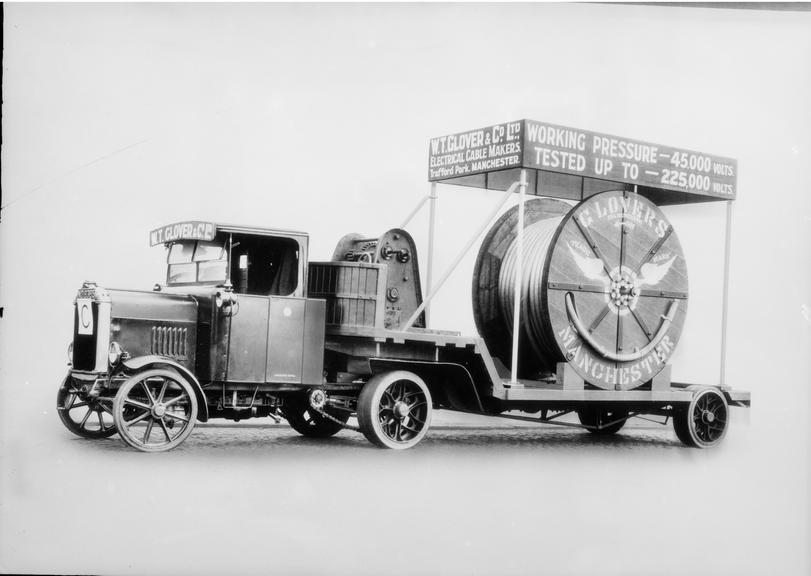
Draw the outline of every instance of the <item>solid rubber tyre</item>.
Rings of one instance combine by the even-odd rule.
[[[718,445],[724,438],[728,429],[729,407],[725,397],[721,391],[714,388],[697,388],[688,406],[679,406],[675,408],[673,418],[674,431],[681,442],[688,446],[698,448],[709,448]]]
[[[674,431],[678,439],[684,444],[691,447],[695,447],[690,437],[687,427],[687,419],[688,405],[682,405],[674,407],[673,420],[673,425]]]
[[[361,431],[368,440],[379,447],[393,449],[408,449],[419,443],[426,435],[430,426],[432,410],[432,401],[430,392],[424,381],[417,375],[407,371],[393,371],[376,375],[369,379],[362,389],[358,401],[357,415]]]
[[[175,370],[158,368],[147,370],[134,374],[118,389],[113,407],[113,415],[122,441],[129,446],[144,452],[160,452],[170,450],[181,444],[189,435],[193,429],[197,418],[198,407],[195,393],[190,383]],[[156,436],[163,435],[163,440],[150,443],[154,430]],[[144,434],[140,434],[141,426],[134,430],[134,426],[144,423]],[[171,396],[166,398],[167,393]]]
[[[627,420],[623,419],[608,426],[597,429],[596,427],[602,422],[611,422],[619,418],[627,417],[627,412],[619,410],[612,410],[591,407],[582,409],[577,411],[578,417],[581,423],[585,426],[590,426],[586,429],[592,434],[600,436],[607,436],[615,434],[624,426]]]

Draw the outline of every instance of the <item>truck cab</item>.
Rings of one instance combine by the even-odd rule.
[[[273,229],[233,226],[217,224],[214,233],[201,238],[189,237],[167,242],[167,264],[166,287],[159,290],[169,293],[182,293],[214,298],[214,306],[198,315],[199,336],[208,340],[198,346],[201,357],[196,364],[196,375],[204,381],[250,384],[320,384],[322,378],[324,327],[324,300],[307,299],[307,263],[308,237],[305,233]],[[182,229],[175,234],[176,224],[152,235],[153,241],[182,235]]]
[[[201,222],[180,222],[151,231],[151,246],[166,246],[166,281],[155,285],[152,291],[108,289],[86,281],[78,292],[75,303],[73,339],[69,351],[70,370],[58,393],[57,405],[62,422],[73,432],[86,438],[106,437],[117,432],[127,444],[144,451],[167,450],[182,442],[195,421],[218,417],[234,419],[281,414],[310,431],[303,400],[307,389],[323,384],[325,321],[325,300],[307,298],[308,236],[302,232]],[[152,434],[152,428],[160,424],[163,434]]]

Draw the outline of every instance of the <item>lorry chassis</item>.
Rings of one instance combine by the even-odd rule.
[[[688,446],[705,448],[719,444],[726,434],[730,406],[749,406],[749,394],[711,386],[690,386],[671,383],[667,388],[655,390],[607,391],[585,387],[573,390],[539,381],[525,381],[514,387],[502,379],[495,393],[485,398],[481,409],[469,409],[442,396],[441,383],[434,381],[430,385],[418,375],[426,366],[379,357],[383,366],[388,361],[413,370],[386,370],[348,382],[335,382],[306,387],[266,384],[212,383],[202,388],[202,403],[191,385],[178,371],[169,366],[137,371],[122,369],[104,376],[69,372],[58,392],[57,404],[63,424],[75,434],[90,439],[106,438],[118,433],[125,443],[141,451],[162,451],[176,447],[189,436],[197,419],[221,418],[235,421],[266,416],[278,422],[283,418],[300,434],[315,438],[328,438],[343,429],[359,431],[377,446],[397,449],[408,448],[422,440],[430,426],[432,410],[439,409],[533,423],[582,428],[596,435],[614,435],[633,417],[666,426],[671,420],[678,439]],[[359,427],[348,423],[353,416],[358,419]],[[564,418],[576,414],[577,421]]]

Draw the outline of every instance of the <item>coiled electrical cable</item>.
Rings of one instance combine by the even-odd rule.
[[[546,336],[542,306],[543,282],[543,274],[553,238],[563,219],[561,216],[538,221],[526,227],[524,231],[523,264],[521,295],[521,327],[535,355],[546,362],[553,362],[555,357],[554,349]],[[499,276],[499,299],[504,320],[508,331],[512,335],[514,302],[517,265],[517,239],[514,239],[504,256]]]

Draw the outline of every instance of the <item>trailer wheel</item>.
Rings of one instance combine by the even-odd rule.
[[[716,390],[709,389],[699,389],[694,395],[688,406],[678,406],[674,407],[673,423],[675,432],[680,441],[689,446],[700,448],[708,448],[719,444],[725,436],[728,426],[728,405],[726,399],[722,393]]]
[[[333,436],[341,430],[349,418],[349,413],[344,411],[329,411],[325,409],[331,416],[341,421],[340,423],[326,418],[309,406],[306,399],[291,399],[282,406],[282,414],[294,430],[304,436],[312,438],[325,438]]]
[[[373,376],[364,386],[359,396],[357,412],[360,429],[369,441],[381,447],[395,449],[406,449],[414,446],[422,440],[429,428],[431,419],[432,401],[429,389],[423,380],[415,374],[405,371],[394,371]]]
[[[195,424],[198,408],[196,397],[191,385],[176,371],[168,369],[154,369],[136,373],[123,384],[116,395],[113,407],[113,416],[121,438],[128,445],[143,452],[157,452],[169,450],[181,444],[190,434]]]
[[[98,398],[94,399],[82,398],[81,390],[69,374],[60,387],[57,396],[57,411],[60,419],[67,429],[81,437],[91,439],[107,438],[115,434],[117,430],[112,417],[111,398]]]
[[[625,425],[628,414],[626,411],[618,410],[609,410],[601,408],[588,408],[577,411],[578,417],[580,421],[590,433],[597,435],[604,436],[612,435],[618,432]],[[603,425],[605,423],[612,423],[607,426]],[[618,419],[622,419],[617,422],[614,422]]]

